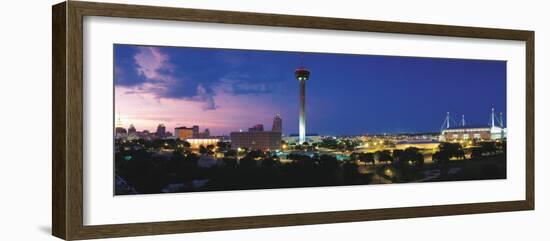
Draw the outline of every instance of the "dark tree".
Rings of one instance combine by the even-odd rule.
[[[482,148],[478,147],[473,147],[475,148],[471,148],[471,159],[479,159],[483,157],[483,152]]]
[[[202,145],[200,145],[199,148],[199,153],[203,155],[207,154],[209,151],[207,148]]]
[[[274,168],[279,166],[280,165],[280,161],[272,157],[267,157],[261,161],[261,167],[266,168]]]
[[[225,157],[229,157],[236,158],[237,156],[237,152],[234,150],[229,150],[225,153]]]
[[[358,166],[355,162],[351,161],[347,161],[346,160],[342,166],[342,173],[345,185],[346,184],[355,184],[359,182],[360,181],[359,179],[360,175],[358,170]]]
[[[378,159],[379,162],[393,162],[393,158],[391,154],[390,155],[390,151],[386,150],[381,150],[383,151],[376,151],[374,155],[375,155],[376,159]]]
[[[183,141],[182,145],[183,143],[183,145],[186,149],[190,149],[191,148],[191,144],[188,142],[187,141]]]
[[[374,153],[363,153],[361,156],[361,160],[367,164],[367,163],[371,163],[371,165],[374,165],[375,164]]]
[[[256,167],[257,163],[257,161],[252,158],[247,156],[248,157],[241,158],[239,161],[239,167],[242,168],[247,168]]]
[[[482,152],[489,155],[495,154],[497,149],[496,147],[496,143],[494,142],[481,142],[480,144]]]
[[[453,158],[453,157],[461,159],[464,159],[464,152],[460,143],[454,143],[444,142],[439,145],[439,151],[448,155],[448,158]]]
[[[217,142],[216,146],[220,152],[225,152],[230,150],[231,148],[231,147],[230,143],[226,142],[220,142],[222,141],[218,142]]]
[[[418,148],[412,147],[410,147],[399,153],[399,162],[401,165],[405,165],[413,167],[423,167],[424,163],[424,158],[422,154]]]

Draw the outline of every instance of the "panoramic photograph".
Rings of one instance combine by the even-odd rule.
[[[114,153],[114,195],[152,194],[285,188],[297,188],[506,179],[506,147],[507,139],[506,116],[506,61],[494,60],[462,59],[305,52],[116,44],[113,48],[114,102],[113,137]]]

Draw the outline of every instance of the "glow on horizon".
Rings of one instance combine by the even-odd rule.
[[[120,120],[124,128],[128,128],[131,123],[139,131],[147,130],[150,132],[155,132],[159,124],[164,124],[167,131],[174,132],[174,128],[181,126],[190,127],[194,125],[199,125],[201,131],[208,128],[212,135],[229,135],[230,132],[246,129],[258,123],[263,124],[267,128],[271,128],[272,121],[275,114],[267,108],[266,104],[262,104],[262,108],[258,108],[258,104],[266,101],[259,95],[252,98],[256,100],[251,102],[251,96],[234,96],[222,93],[215,95],[216,103],[220,103],[216,110],[205,110],[201,107],[202,103],[192,100],[170,99],[160,99],[149,93],[134,93],[132,88],[122,87],[115,87],[116,104],[115,107],[115,121]],[[243,123],[242,119],[247,119],[251,121]]]

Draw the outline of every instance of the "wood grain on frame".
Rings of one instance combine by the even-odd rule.
[[[53,106],[52,119],[52,232],[54,236],[69,240],[208,231],[347,222],[422,217],[527,210],[534,210],[534,32],[530,31],[407,23],[316,17],[237,12],[189,9],[116,4],[70,1],[54,5],[52,9],[52,102]],[[324,29],[460,37],[526,41],[526,49],[526,195],[525,200],[516,200],[499,202],[377,209],[243,217],[144,223],[83,226],[83,53],[83,16],[99,16],[236,24]]]
[[[66,144],[65,140],[66,126],[65,118],[66,114],[66,85],[65,87],[66,73],[65,69],[66,63],[66,34],[65,4],[59,4],[52,8],[52,99],[52,133],[53,131],[52,140],[52,232],[55,236],[63,238],[66,237],[66,162]]]

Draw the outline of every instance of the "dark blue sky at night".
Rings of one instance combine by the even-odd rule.
[[[387,133],[438,132],[448,110],[457,123],[464,113],[467,124],[485,125],[489,123],[491,106],[506,116],[506,61],[500,61],[360,55],[244,50],[174,47],[159,47],[151,48],[143,46],[115,45],[115,107],[127,115],[130,122],[142,123],[144,129],[159,122],[165,122],[172,126],[197,124],[211,129],[214,134],[223,134],[247,128],[256,123],[261,123],[269,130],[274,115],[279,113],[283,119],[283,130],[285,134],[298,133],[298,82],[294,76],[294,70],[302,64],[312,72],[307,84],[306,101],[307,133],[338,135]],[[150,96],[155,100],[148,105],[138,104],[138,96]],[[204,123],[197,123],[203,115],[205,119]],[[156,113],[162,113],[161,117],[155,118]]]

